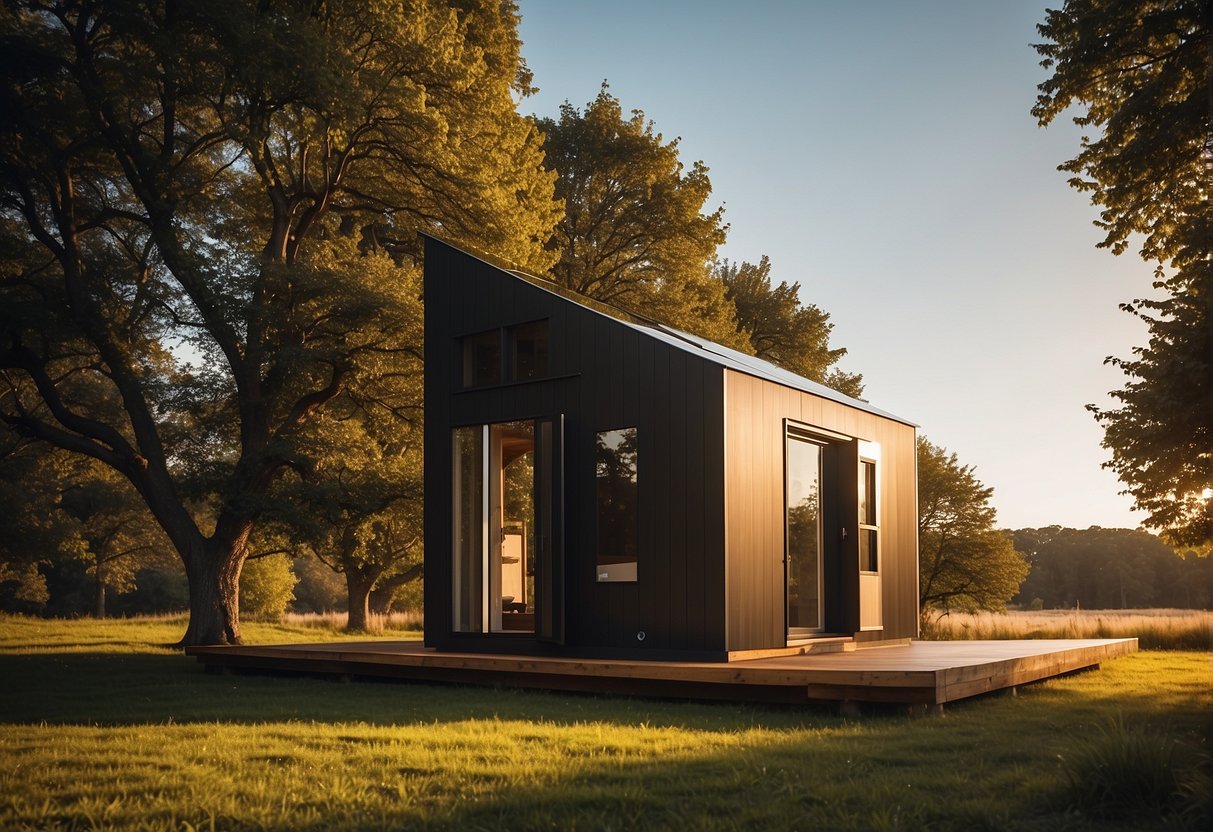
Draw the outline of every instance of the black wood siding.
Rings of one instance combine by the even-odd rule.
[[[624,323],[546,291],[432,238],[426,240],[425,262],[425,506],[425,631],[427,644],[445,648],[609,654],[623,652],[653,656],[718,655],[725,650],[724,469],[724,368],[651,337]],[[533,638],[498,634],[468,635],[451,633],[451,429],[456,426],[551,416],[564,413],[565,648],[539,644]],[[596,518],[595,437],[598,431],[634,426],[638,429],[639,533],[638,582],[601,584],[596,581]],[[549,379],[472,390],[461,390],[461,336],[540,319],[549,320]]]

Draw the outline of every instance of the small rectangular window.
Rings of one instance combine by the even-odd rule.
[[[875,461],[861,460],[859,491],[859,527],[860,567],[863,572],[879,572],[877,492],[876,465]]]
[[[511,380],[516,381],[543,378],[548,375],[548,322],[544,320],[510,328],[510,356]]]
[[[637,581],[638,524],[637,430],[633,427],[597,433],[596,467],[597,483],[597,581],[602,582]]]
[[[496,329],[486,332],[467,336],[462,339],[463,351],[463,386],[468,388],[501,383],[501,331]]]

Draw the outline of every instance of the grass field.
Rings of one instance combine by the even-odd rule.
[[[204,674],[192,660],[164,647],[183,632],[183,620],[54,621],[0,616],[0,829],[586,829],[935,829],[945,830],[1208,829],[1210,680],[1209,655],[1199,652],[1145,652],[1112,661],[1102,669],[949,706],[943,717],[912,720],[893,710],[844,719],[827,710],[670,702],[469,688]],[[308,626],[246,625],[246,637],[256,642],[313,640],[336,635]]]
[[[1208,611],[1163,609],[1131,610],[1075,610],[1011,611],[1004,613],[951,614],[934,621],[923,635],[927,638],[941,640],[1055,638],[1116,638],[1137,637],[1141,649],[1160,649],[1209,650],[1213,642],[1213,613]]]

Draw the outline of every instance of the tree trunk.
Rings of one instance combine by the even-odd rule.
[[[244,560],[243,545],[224,547],[207,542],[201,552],[186,559],[186,570],[189,587],[190,605],[190,617],[186,632],[178,646],[213,645],[235,645],[241,643],[239,616],[239,579]]]
[[[347,567],[345,574],[346,578],[348,597],[348,614],[347,631],[364,631],[368,629],[369,615],[369,598],[374,580],[356,570]]]
[[[106,588],[104,579],[101,568],[97,568],[95,580],[95,592],[94,617],[98,619],[102,619],[106,618]]]
[[[391,605],[396,589],[422,577],[423,571],[423,566],[419,564],[411,567],[406,571],[381,580],[376,585],[370,594],[370,610],[377,614],[387,614],[391,612]]]

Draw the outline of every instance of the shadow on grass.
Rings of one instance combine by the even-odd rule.
[[[812,709],[728,703],[700,703],[531,691],[519,689],[389,681],[340,681],[325,678],[208,673],[192,658],[168,651],[164,654],[60,653],[0,656],[0,678],[11,680],[0,687],[0,724],[54,724],[121,725],[203,722],[254,724],[287,720],[395,725],[489,719],[541,720],[548,723],[571,724],[591,721],[715,730],[727,725],[732,731],[772,723],[788,727],[833,725],[844,722],[826,707]]]
[[[309,743],[332,753],[333,770],[291,799],[275,797],[253,817],[216,804],[211,817],[217,828],[370,829],[631,829],[1083,829],[1202,828],[1190,818],[1175,814],[1143,827],[1139,818],[1091,821],[1065,802],[1060,757],[1113,710],[1127,722],[1145,725],[1208,748],[1207,691],[1194,684],[1157,686],[1139,669],[1112,686],[1097,672],[1025,688],[1019,697],[989,696],[950,706],[944,718],[913,721],[887,714],[847,721],[821,711],[783,707],[669,702],[408,683],[344,683],[317,679],[212,675],[181,654],[50,653],[0,656],[0,718],[4,723],[131,726],[193,723],[262,726],[241,769],[241,782],[270,782],[270,770],[306,770]],[[411,726],[475,721],[505,722],[456,730],[426,757],[417,757],[418,742],[393,744]],[[686,729],[702,733],[673,740],[672,751],[651,751],[635,736],[645,729]],[[555,747],[560,765],[536,770],[526,765],[536,742]],[[307,725],[284,730],[271,724],[294,721],[343,725],[336,736],[311,734]],[[498,744],[474,745],[482,732],[499,732]],[[594,742],[590,724],[605,726],[604,740]],[[582,729],[554,733],[527,723]],[[56,807],[72,823],[79,809]],[[626,743],[614,742],[612,727],[628,738]],[[199,818],[183,814],[176,819],[198,825]],[[386,736],[381,725],[403,729]],[[496,750],[501,759],[476,757]]]
[[[847,722],[829,707],[700,702],[621,696],[603,696],[518,689],[379,680],[354,682],[312,677],[207,673],[194,659],[166,649],[163,653],[93,653],[85,652],[0,655],[0,712],[0,723],[101,724],[105,725],[204,722],[247,724],[287,720],[305,720],[393,725],[488,719],[542,720],[553,723],[609,722],[711,730],[742,730],[758,725],[777,728],[833,726]],[[1046,700],[1049,713],[1066,708],[1069,720],[1080,720],[1085,709],[1094,714],[1113,708],[1127,719],[1143,718],[1163,707],[1182,713],[1202,712],[1201,688],[1173,689],[1166,693],[1148,688],[1116,690],[1098,686],[1098,671],[1090,672],[1097,682],[1081,692],[1040,683],[1021,689]],[[996,703],[1006,695],[997,693],[947,705],[949,715]],[[905,720],[903,709],[868,707],[862,720]],[[1031,719],[1043,712],[1026,708],[1017,718]]]

